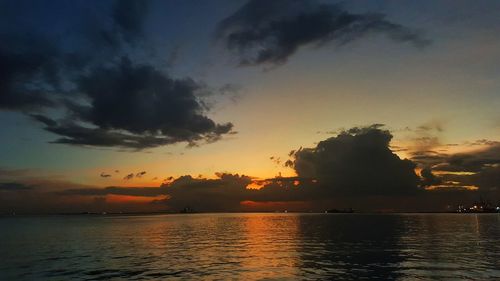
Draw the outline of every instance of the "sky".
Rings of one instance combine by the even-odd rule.
[[[469,204],[482,197],[500,203],[500,37],[499,1],[323,1],[307,0],[193,1],[0,1],[0,213],[118,212],[178,211],[188,206],[198,211],[322,211],[339,207],[370,211],[411,211],[452,210],[457,204]]]

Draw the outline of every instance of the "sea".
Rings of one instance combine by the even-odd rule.
[[[36,217],[20,216],[0,218],[0,280],[500,280],[500,214],[320,214],[298,213],[209,213],[203,214],[40,216]]]

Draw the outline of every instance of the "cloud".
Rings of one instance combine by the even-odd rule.
[[[443,159],[447,157],[447,154],[431,150],[424,150],[420,151],[412,151],[408,153],[411,155],[411,160],[418,164],[420,164],[420,166],[427,167],[435,165],[440,163],[444,160]]]
[[[500,189],[500,145],[497,141],[485,140],[480,140],[475,142],[468,142],[464,144],[471,147],[480,146],[480,148],[465,152],[449,154],[432,151],[414,151],[412,154],[412,160],[421,166],[425,167],[421,172],[424,186],[444,187],[468,189],[477,188],[481,191],[493,190]]]
[[[117,211],[136,210],[140,207],[142,211],[161,210],[178,211],[188,207],[200,212],[217,211],[270,211],[286,209],[300,211],[322,211],[333,208],[354,208],[358,210],[373,210],[388,209],[399,211],[445,210],[446,206],[471,202],[477,198],[477,193],[460,186],[455,186],[444,180],[441,188],[430,191],[426,190],[416,193],[402,193],[398,191],[389,193],[345,193],[315,179],[307,179],[299,176],[293,177],[278,177],[267,179],[257,179],[249,176],[226,173],[217,173],[215,178],[194,177],[187,175],[176,178],[170,177],[161,186],[149,187],[127,187],[113,186],[105,187],[85,186],[67,182],[46,181],[37,183],[37,189],[16,190],[20,192],[5,192],[0,198],[0,203],[9,203],[5,205],[0,204],[0,211],[9,210],[35,210],[46,212],[53,210],[63,210],[75,212],[94,210],[98,207],[102,210]],[[497,198],[499,190],[491,189],[482,194],[490,198]],[[96,197],[102,205],[94,206]],[[122,202],[118,205],[112,205],[113,202]],[[34,184],[22,183],[30,186]],[[260,189],[253,188],[260,185]],[[496,178],[498,184],[498,172]]]
[[[416,129],[417,132],[437,132],[439,133],[445,131],[443,121],[435,119],[418,126]]]
[[[300,48],[307,45],[321,46],[330,43],[343,45],[372,33],[380,33],[386,35],[392,40],[398,42],[407,42],[419,47],[426,46],[430,42],[417,32],[401,25],[387,20],[383,14],[366,13],[360,14],[352,13],[335,4],[322,4],[313,0],[296,0],[292,1],[284,0],[267,1],[261,0],[250,0],[233,14],[220,22],[217,29],[217,37],[224,42],[229,50],[237,52],[240,56],[240,65],[282,64]]]
[[[114,195],[146,197],[157,197],[155,204],[161,203],[170,209],[177,211],[189,206],[199,211],[219,211],[238,210],[240,206],[240,202],[248,199],[252,199],[251,194],[255,192],[246,188],[253,180],[249,177],[242,175],[222,173],[218,173],[216,179],[198,178],[194,178],[191,176],[182,176],[165,183],[158,187],[114,187],[114,186],[102,188],[83,188],[69,189],[57,192],[58,195],[67,196],[99,196]],[[128,175],[133,177],[133,174]]]
[[[47,132],[60,136],[51,143],[87,146],[118,147],[138,150],[182,142],[186,142],[191,146],[218,141],[225,134],[233,133],[231,123],[217,123],[207,116],[211,109],[203,99],[213,92],[202,82],[189,78],[172,78],[168,73],[155,67],[156,57],[142,54],[146,47],[139,44],[146,42],[146,34],[143,27],[147,19],[148,1],[114,1],[109,14],[89,15],[82,9],[74,13],[83,20],[68,21],[69,28],[77,31],[70,36],[62,36],[56,33],[57,28],[36,32],[37,28],[29,27],[31,33],[27,34],[13,23],[9,23],[9,28],[0,31],[0,109],[21,111],[40,123]]]
[[[481,191],[496,190],[500,190],[500,145],[496,144],[493,144],[478,151],[474,151],[469,153],[461,153],[452,155],[443,162],[435,167],[435,169],[444,172],[451,172],[451,174],[446,174],[442,177],[449,180],[456,181],[465,186],[477,186]],[[452,172],[458,172],[455,174]]]
[[[252,181],[251,177],[235,174],[219,173],[216,179],[196,178],[189,176],[183,176],[176,179],[171,182],[162,185],[169,198],[165,200],[165,204],[174,210],[178,210],[189,207],[199,211],[206,210],[217,211],[240,210],[240,202],[246,200],[253,191],[246,188]]]
[[[416,194],[356,195],[356,196],[334,193],[323,185],[314,180],[297,177],[279,177],[261,180],[243,175],[224,173],[218,173],[215,178],[193,177],[189,175],[178,177],[167,182],[158,187],[107,187],[103,188],[89,187],[70,189],[53,193],[53,195],[62,196],[68,198],[122,196],[144,198],[149,204],[175,212],[188,207],[200,212],[239,211],[270,211],[286,209],[300,211],[312,210],[317,211],[322,211],[333,208],[347,208],[352,207],[358,210],[371,210],[390,209],[396,211],[413,211],[446,210],[446,206],[474,201],[478,195],[465,188],[443,188],[430,191],[423,191]],[[248,187],[255,184],[263,186],[259,189],[252,189]],[[493,196],[498,193],[486,193]]]
[[[99,177],[108,178],[112,176],[109,174],[107,174],[103,172],[99,175],[101,176]]]
[[[155,197],[165,194],[165,189],[158,187],[121,187],[109,186],[111,187],[99,188],[91,188],[71,189],[63,190],[65,191],[55,192],[59,195],[69,195],[92,196],[117,195],[135,196],[146,197]]]
[[[271,211],[284,209],[302,211],[322,211],[333,208],[354,208],[358,210],[375,210],[388,209],[396,211],[417,211],[444,210],[449,206],[471,202],[477,199],[479,193],[488,198],[497,198],[500,191],[500,165],[491,163],[498,151],[494,144],[480,150],[459,154],[465,159],[469,160],[473,157],[490,159],[486,161],[472,161],[472,163],[482,163],[480,167],[468,164],[462,167],[471,167],[477,172],[459,173],[446,173],[437,166],[430,166],[421,170],[419,177],[415,171],[416,163],[406,159],[401,159],[390,149],[391,133],[383,129],[383,125],[377,124],[366,127],[356,127],[341,131],[335,136],[325,139],[312,148],[300,148],[291,152],[289,166],[296,170],[297,176],[260,179],[245,175],[226,173],[217,173],[215,178],[195,177],[190,175],[166,178],[160,186],[152,187],[126,187],[114,186],[106,187],[86,186],[65,182],[43,181],[23,181],[16,178],[28,178],[27,171],[14,171],[0,170],[1,180],[7,183],[19,183],[28,186],[36,186],[36,189],[22,191],[22,186],[7,185],[2,189],[17,187],[23,192],[4,192],[0,202],[9,202],[9,207],[21,208],[28,198],[35,206],[36,198],[43,198],[48,210],[61,202],[80,202],[77,208],[98,208],[93,205],[96,197],[101,204],[99,208],[103,208],[115,200],[121,202],[120,208],[127,210],[140,203],[142,210],[165,210],[176,211],[189,207],[197,211]],[[128,174],[124,179],[128,180],[145,175],[144,171]],[[448,155],[439,162],[449,165],[450,159],[454,159],[457,155]]]
[[[0,191],[19,191],[32,190],[34,187],[32,185],[28,185],[23,183],[11,182],[3,182],[5,183],[0,183]]]
[[[190,175],[181,176],[177,178],[170,177],[169,181],[165,182],[158,187],[117,187],[95,188],[84,188],[70,189],[59,192],[56,194],[67,196],[98,196],[115,195],[145,197],[154,197],[154,204],[162,204],[170,210],[177,211],[189,207],[197,211],[242,211],[242,202],[248,201],[257,202],[283,202],[308,201],[320,199],[321,195],[315,187],[306,185],[300,186],[293,184],[298,178],[283,178],[256,180],[248,176],[228,173],[217,173],[215,178],[194,177]],[[261,183],[264,187],[259,190],[247,188],[253,183]]]
[[[479,172],[474,174],[462,176],[462,183],[465,185],[469,185],[478,186],[481,191],[500,191],[500,165],[496,165],[494,166],[489,166],[483,169]]]
[[[146,171],[143,171],[136,174],[137,179],[138,178],[140,178],[146,174]]]
[[[151,205],[149,201],[160,198],[153,195],[157,193],[158,187],[153,188],[149,191],[138,192],[138,190],[122,187],[104,188],[67,181],[58,176],[39,175],[35,170],[10,170],[0,169],[0,214],[7,213],[47,214],[64,213],[97,212],[107,211],[110,212],[134,212],[139,211],[143,212],[159,210],[164,210],[167,206]],[[123,196],[112,194],[114,193],[123,193]],[[106,193],[110,195],[98,195]],[[108,190],[105,192],[101,191],[104,189]],[[80,190],[78,193],[73,190]]]
[[[294,180],[288,178],[274,179],[270,179],[263,181],[265,187],[260,190],[249,189],[248,186],[257,181],[248,176],[226,173],[217,173],[215,178],[193,177],[191,175],[181,176],[177,178],[169,177],[169,179],[158,187],[116,187],[114,186],[102,188],[89,187],[70,189],[56,192],[55,194],[63,196],[101,196],[112,195],[146,197],[151,197],[155,204],[162,204],[171,210],[176,211],[189,207],[199,211],[236,211],[241,210],[241,202],[246,201],[266,202],[279,201],[293,201],[302,196],[301,200],[310,200],[314,198],[302,192],[294,192],[286,187],[287,183],[293,183]],[[132,178],[135,175],[131,173],[128,177]]]
[[[446,172],[465,172],[474,173],[482,171],[489,168],[495,167],[500,165],[500,144],[495,141],[482,141],[482,147],[471,151],[451,154],[444,153],[440,153],[433,151],[417,151],[413,152],[412,160],[424,165],[432,164],[432,169],[437,171]],[[473,146],[480,145],[478,144],[474,144]]]
[[[4,34],[0,33],[0,109],[25,111],[30,110],[37,110],[41,108],[53,106],[53,102],[47,93],[52,92],[58,83],[57,72],[57,58],[58,52],[51,44],[35,35],[31,34]]]
[[[304,148],[295,152],[293,166],[299,177],[304,178],[313,178],[332,193],[358,195],[391,195],[412,194],[418,192],[419,177],[414,172],[415,164],[411,161],[406,159],[402,160],[390,150],[389,146],[392,136],[389,131],[380,129],[380,125],[364,127],[356,127],[342,132],[338,135],[322,141],[315,148]]]
[[[130,60],[125,58],[113,68],[96,68],[89,74],[81,77],[79,81],[79,91],[88,98],[89,105],[73,103],[68,107],[69,115],[64,119],[57,121],[42,115],[31,115],[38,121],[44,124],[46,130],[63,137],[53,142],[77,145],[108,146],[142,149],[180,142],[187,142],[192,145],[202,142],[210,143],[219,140],[223,135],[232,132],[232,123],[218,124],[203,114],[207,111],[197,95],[197,91],[204,90],[203,86],[190,79],[172,79],[149,65],[133,66]],[[78,125],[75,121],[80,121]]]
[[[446,152],[450,146],[442,144],[443,133],[446,130],[445,121],[434,119],[414,128],[407,127],[402,130],[404,134],[410,134],[406,136],[407,140],[407,144],[404,149],[398,151],[404,151],[409,155],[411,160],[415,162],[421,169],[429,168],[440,162],[443,158],[447,156]]]
[[[72,82],[73,74],[85,71],[88,66],[108,60],[114,56],[110,54],[122,54],[124,50],[124,43],[129,43],[139,39],[142,34],[142,25],[146,18],[148,1],[117,1],[112,2],[112,15],[89,15],[81,8],[75,18],[84,17],[80,22],[76,19],[66,21],[72,31],[72,36],[63,35],[56,32],[57,26],[51,26],[53,31],[46,30],[42,32],[37,26],[29,26],[23,21],[25,10],[14,5],[5,8],[19,17],[15,20],[5,21],[0,29],[0,109],[15,110],[26,112],[40,111],[45,108],[58,106],[58,95],[71,92],[67,84]],[[34,22],[40,17],[48,16],[34,13]],[[52,22],[45,20],[49,26]]]
[[[477,172],[489,167],[496,165],[500,165],[500,144],[494,144],[480,150],[468,153],[458,153],[453,155],[446,159],[445,163],[439,165],[439,169],[443,171],[462,171]]]
[[[429,168],[425,168],[421,170],[422,184],[422,186],[429,186],[438,185],[442,183],[442,181],[440,178],[433,174],[431,169]]]

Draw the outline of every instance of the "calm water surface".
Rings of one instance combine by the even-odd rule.
[[[0,218],[0,280],[138,280],[164,279],[200,280],[363,280],[500,280],[500,214],[404,214],[382,215],[346,214],[191,214],[185,215],[117,216],[76,216]]]

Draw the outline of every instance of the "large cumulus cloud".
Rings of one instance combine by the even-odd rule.
[[[474,167],[464,162],[469,170],[457,172],[439,170],[439,166],[426,167],[417,175],[416,163],[399,157],[390,149],[391,133],[377,124],[366,127],[357,127],[342,131],[337,135],[322,141],[312,148],[302,148],[289,154],[292,158],[287,164],[296,171],[297,176],[260,179],[244,175],[225,173],[218,173],[213,178],[185,176],[167,178],[161,186],[137,187],[122,187],[118,186],[102,187],[83,186],[70,183],[58,183],[43,181],[34,182],[18,180],[25,175],[0,170],[0,190],[5,198],[9,198],[8,209],[22,209],[26,198],[43,198],[42,205],[55,210],[54,202],[75,202],[72,210],[84,211],[92,206],[94,197],[100,200],[99,210],[109,211],[138,210],[163,210],[175,212],[188,207],[198,211],[270,211],[286,209],[300,211],[322,211],[333,208],[352,208],[363,211],[375,210],[406,211],[452,211],[454,206],[472,203],[481,196],[494,200],[499,197],[500,167],[494,163],[496,143],[475,152],[459,154],[464,159],[474,159],[474,163],[481,163],[481,167]],[[448,167],[450,159],[457,159],[455,154],[441,160],[443,167]],[[111,201],[118,197],[120,204],[114,206]],[[479,190],[472,190],[467,186],[480,186]],[[36,201],[29,201],[36,207]],[[135,201],[129,198],[140,198]],[[126,200],[119,199],[124,196]]]
[[[363,208],[367,209],[380,207],[402,198],[417,197],[423,192],[421,178],[414,172],[415,164],[409,160],[402,160],[388,148],[392,135],[378,125],[367,127],[353,128],[321,142],[314,148],[302,148],[290,154],[294,159],[289,163],[297,172],[297,177],[279,177],[267,179],[258,179],[243,175],[223,173],[217,174],[216,178],[209,178],[182,176],[167,182],[158,188],[139,188],[134,190],[112,187],[101,189],[86,189],[67,191],[65,195],[85,195],[102,196],[108,194],[131,195],[133,191],[139,196],[157,196],[162,195],[167,197],[156,201],[175,211],[188,207],[201,211],[236,211],[245,209],[245,202],[258,209],[263,208],[267,210],[275,207],[276,203],[288,205],[302,202],[301,208],[330,208],[335,206]],[[366,198],[389,198],[382,202],[378,201],[370,202]],[[252,189],[251,186],[259,186],[259,189]]]
[[[212,178],[190,176],[170,177],[160,186],[138,187],[122,187],[118,186],[102,187],[83,186],[69,183],[19,181],[24,174],[0,171],[0,192],[12,199],[8,208],[17,206],[13,202],[20,202],[18,208],[23,205],[23,198],[42,198],[48,203],[87,199],[79,208],[83,211],[94,198],[99,198],[100,202],[109,197],[111,201],[98,206],[117,211],[127,210],[127,202],[113,208],[110,202],[117,196],[140,198],[128,205],[141,206],[141,210],[160,210],[177,211],[189,207],[197,211],[270,211],[284,209],[300,211],[322,211],[332,208],[353,208],[360,210],[425,211],[453,210],[453,206],[472,202],[482,196],[494,200],[499,194],[500,172],[497,143],[491,143],[479,150],[442,157],[438,165],[425,167],[417,174],[417,163],[397,156],[390,148],[392,134],[377,124],[372,126],[351,128],[320,142],[314,147],[292,151],[287,165],[296,171],[297,176],[262,179],[236,174],[218,173]],[[51,125],[50,120],[45,120],[47,126]],[[136,176],[131,172],[130,177]]]
[[[213,92],[204,83],[191,78],[174,78],[155,64],[157,57],[147,54],[155,52],[147,48],[147,35],[143,28],[147,20],[149,2],[127,0],[101,3],[106,8],[96,14],[85,13],[85,2],[77,2],[84,8],[67,11],[81,20],[68,21],[72,34],[64,37],[56,29],[40,29],[35,26],[23,24],[6,20],[0,31],[0,109],[19,111],[30,116],[43,125],[45,130],[59,136],[55,143],[140,149],[183,142],[195,145],[201,142],[213,142],[232,131],[232,123],[218,124],[208,116],[210,109],[201,97]],[[17,9],[14,13],[21,15],[26,11]],[[6,9],[14,7],[16,5],[6,5]],[[29,30],[29,34],[25,35],[25,29]]]
[[[328,43],[345,44],[371,33],[381,33],[386,35],[391,39],[398,42],[408,42],[417,46],[425,46],[429,41],[423,38],[419,33],[411,29],[390,21],[383,14],[365,13],[358,14],[347,11],[337,4],[322,4],[313,0],[276,0],[272,1],[260,0],[250,0],[232,15],[226,18],[219,23],[217,34],[219,39],[224,41],[228,49],[235,51],[240,55],[240,65],[275,64],[283,63],[301,47],[308,45],[320,46]]]
[[[344,194],[377,195],[392,195],[409,194],[417,192],[420,181],[414,170],[416,165],[410,160],[400,158],[390,150],[389,146],[392,136],[389,131],[380,129],[379,125],[369,126],[370,127],[354,128],[342,132],[338,135],[320,142],[315,148],[302,148],[294,153],[293,167],[296,171],[299,177],[316,179],[325,188],[329,189],[334,193]]]

